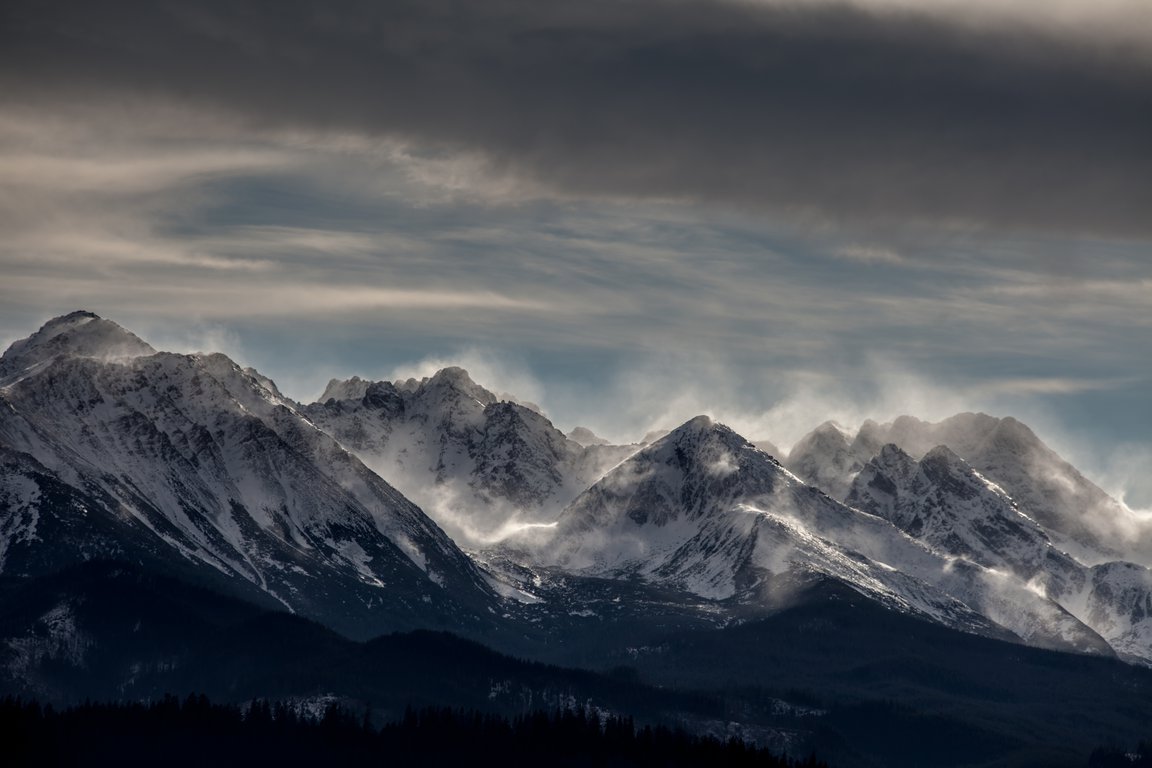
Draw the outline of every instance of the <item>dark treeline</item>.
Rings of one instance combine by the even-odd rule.
[[[637,727],[630,718],[601,717],[581,710],[541,712],[510,719],[495,715],[448,709],[408,710],[400,721],[376,729],[368,712],[359,715],[333,705],[320,717],[301,716],[290,704],[257,702],[246,708],[214,704],[202,695],[181,700],[172,696],[149,704],[87,704],[60,711],[13,697],[0,700],[0,737],[6,765],[150,765],[183,766],[262,765],[333,764],[375,766],[457,766],[471,762],[496,762],[503,766],[600,766],[615,768],[687,768],[691,766],[744,766],[762,768],[828,768],[813,757],[798,761],[734,740],[726,742],[661,727]]]
[[[1152,768],[1152,740],[1142,741],[1133,749],[1109,748],[1099,748],[1092,753],[1089,762],[1089,768]]]

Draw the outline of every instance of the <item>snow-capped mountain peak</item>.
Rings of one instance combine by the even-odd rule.
[[[11,379],[26,375],[59,356],[74,357],[89,357],[104,360],[123,359],[153,354],[157,351],[138,337],[114,322],[87,311],[77,311],[50,320],[29,337],[14,342],[0,358],[0,384],[8,383]]]

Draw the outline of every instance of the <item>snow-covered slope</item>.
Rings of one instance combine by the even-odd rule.
[[[564,505],[635,448],[596,444],[583,445],[565,436],[536,410],[499,397],[474,382],[463,369],[450,366],[423,380],[396,381],[332,380],[320,401],[303,409],[309,418],[426,510],[459,541],[477,546],[497,540],[523,525],[553,522]]]
[[[972,632],[994,632],[993,623],[1036,645],[1108,654],[1110,649],[1097,634],[1013,575],[939,555],[883,519],[846,507],[804,483],[730,429],[699,416],[622,463],[566,508],[552,537],[535,548],[539,561],[582,574],[663,582],[713,599],[772,600],[772,586],[810,576],[835,579],[886,605]]]
[[[1044,527],[1023,513],[1008,495],[944,445],[930,449],[919,462],[893,444],[886,445],[858,474],[847,497],[848,505],[886,519],[940,553],[1010,573],[1071,612],[1107,640],[1119,655],[1152,664],[1152,570],[1131,563],[1112,563],[1089,568],[1052,544]]]
[[[262,377],[243,370],[225,356],[160,354],[115,324],[84,312],[52,320],[33,336],[12,346],[0,363],[5,378],[0,393],[0,435],[5,471],[0,487],[4,574],[31,574],[72,561],[111,556],[173,565],[248,593],[252,591],[356,635],[427,623],[465,623],[492,600],[482,576],[447,536],[414,505],[306,419]]]

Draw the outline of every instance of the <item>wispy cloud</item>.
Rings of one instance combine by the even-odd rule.
[[[1042,394],[1067,395],[1111,390],[1138,383],[1133,379],[1102,378],[1090,379],[1050,377],[1017,377],[1015,378],[994,378],[964,387],[964,391],[971,396],[996,395],[1021,395]]]
[[[847,260],[870,264],[901,264],[906,260],[897,252],[891,248],[865,245],[851,244],[831,251],[834,255]]]

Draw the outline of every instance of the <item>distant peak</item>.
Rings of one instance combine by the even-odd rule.
[[[884,427],[872,419],[866,419],[861,425],[851,444],[851,450],[862,458],[869,457],[876,454],[884,444],[888,442]]]
[[[990,423],[1000,421],[999,419],[983,412],[976,412],[967,411],[955,414],[944,421],[971,422],[979,422]]]
[[[928,423],[909,415],[900,415],[892,423],[893,429],[897,431],[927,427]]]
[[[588,428],[581,426],[576,426],[565,436],[569,439],[583,446],[605,445],[609,444],[609,441],[596,435],[593,431]]]
[[[372,383],[357,376],[353,376],[345,380],[333,378],[329,382],[319,399],[322,404],[332,400],[341,401],[362,399]]]
[[[823,454],[846,450],[850,447],[848,436],[842,427],[832,421],[826,421],[801,438],[793,447],[790,453],[791,458],[810,453],[816,453]]]
[[[847,436],[847,430],[835,421],[831,420],[827,420],[816,427],[814,432],[829,434],[835,433],[841,436]]]

